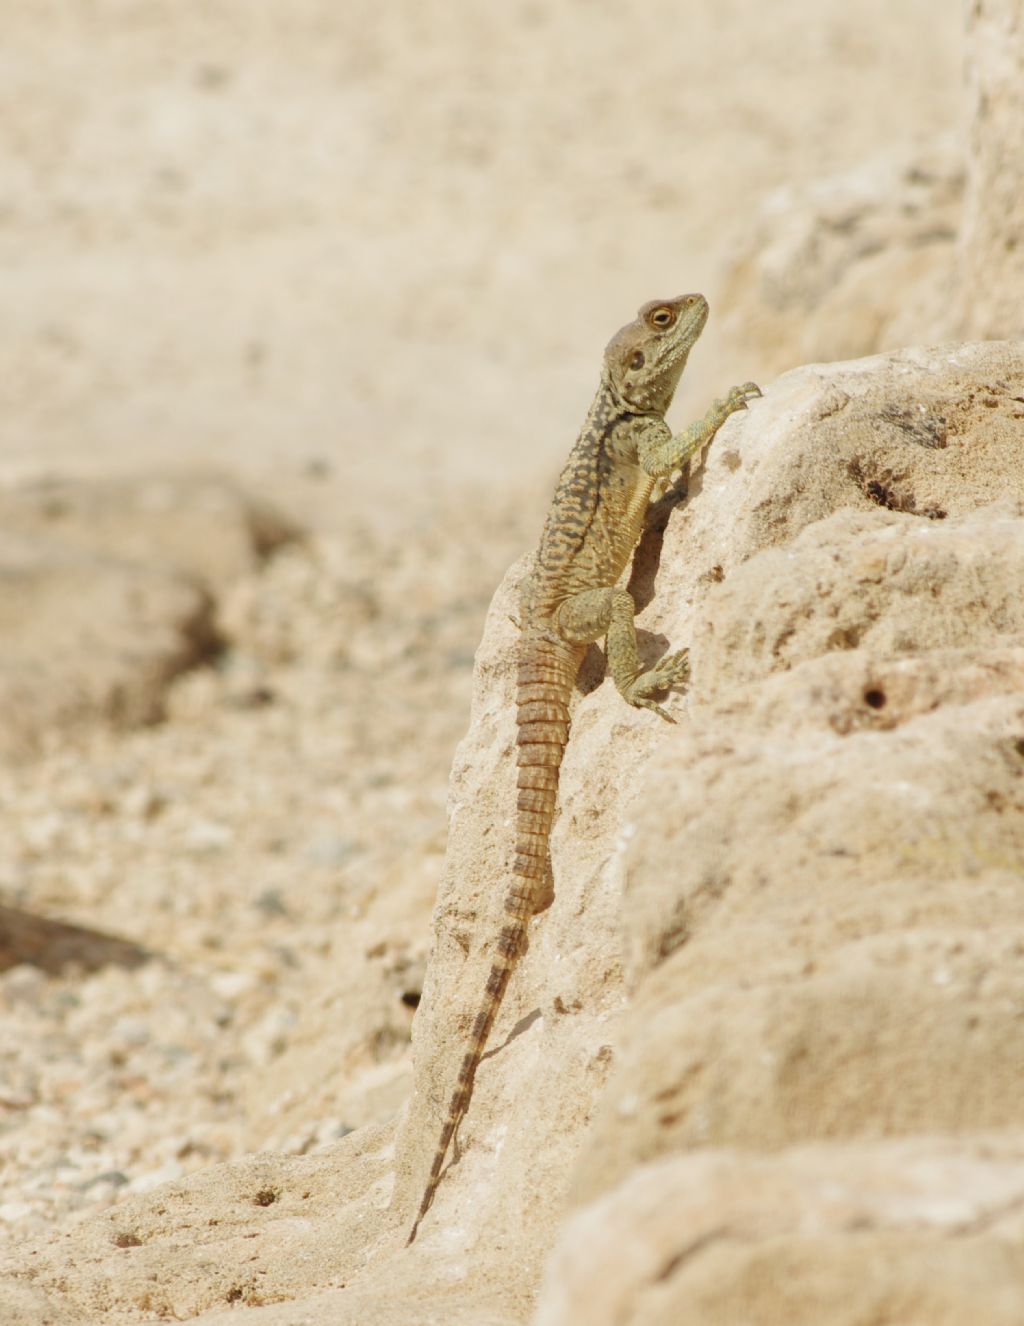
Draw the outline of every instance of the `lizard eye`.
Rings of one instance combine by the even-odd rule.
[[[630,369],[634,370],[638,370],[644,367],[645,361],[645,357],[642,351],[638,350],[633,353],[630,359],[629,364]]]
[[[676,318],[673,310],[667,307],[662,307],[655,310],[651,315],[650,321],[656,327],[663,329],[670,327]]]

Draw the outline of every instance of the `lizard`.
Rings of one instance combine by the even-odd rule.
[[[654,489],[705,448],[728,417],[762,393],[752,381],[734,388],[685,431],[674,435],[664,419],[689,356],[708,319],[709,305],[701,294],[644,303],[634,320],[618,331],[605,350],[599,388],[558,483],[531,571],[522,585],[517,656],[517,778],[516,855],[493,960],[443,1124],[419,1210],[406,1244],[411,1244],[433,1200],[450,1146],[469,1105],[477,1070],[513,970],[526,949],[530,918],[548,905],[549,839],[555,812],[560,767],[568,740],[570,695],[587,646],[604,636],[609,672],[624,701],[674,721],[653,695],[685,682],[690,672],[686,649],[669,654],[647,669],[638,654],[634,600],[618,583],[640,537]]]

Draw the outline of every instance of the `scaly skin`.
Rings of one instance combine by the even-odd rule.
[[[653,699],[654,694],[687,680],[687,651],[670,654],[646,671],[637,653],[634,601],[617,583],[637,546],[654,485],[682,468],[709,443],[726,419],[762,393],[753,382],[734,388],[698,422],[674,436],[664,419],[691,349],[707,321],[708,304],[700,294],[644,304],[635,320],[619,331],[606,348],[599,390],[559,481],[539,545],[535,566],[522,592],[517,687],[518,799],[515,864],[504,906],[506,915],[482,1000],[448,1108],[422,1201],[408,1240],[411,1245],[434,1196],[451,1142],[470,1102],[475,1075],[515,964],[526,948],[529,919],[546,904],[550,833],[555,811],[560,766],[568,738],[570,694],[587,645],[604,636],[612,680],[627,703],[672,719]]]

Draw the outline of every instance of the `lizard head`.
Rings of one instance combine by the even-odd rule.
[[[637,410],[663,413],[667,410],[686,363],[689,351],[698,338],[707,320],[709,309],[706,299],[701,294],[688,294],[675,299],[652,301],[642,306],[635,320],[617,332],[605,350],[605,370],[613,389],[627,405]]]

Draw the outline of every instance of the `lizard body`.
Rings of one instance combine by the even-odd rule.
[[[638,655],[634,621],[635,605],[628,591],[616,585],[640,537],[653,488],[706,446],[728,416],[761,393],[753,382],[734,389],[684,432],[673,436],[664,418],[692,347],[705,325],[709,307],[701,294],[644,304],[635,320],[619,331],[606,348],[599,389],[559,481],[537,551],[534,569],[523,585],[517,663],[517,782],[516,857],[504,907],[505,915],[482,1000],[460,1068],[421,1203],[408,1240],[411,1245],[436,1191],[449,1147],[470,1102],[475,1075],[513,969],[526,948],[529,920],[547,904],[548,851],[562,759],[569,733],[569,699],[587,645],[605,636],[608,665],[615,685],[629,705],[648,708],[672,721],[651,696],[687,679],[686,650],[669,655],[647,670]]]

